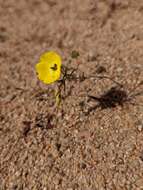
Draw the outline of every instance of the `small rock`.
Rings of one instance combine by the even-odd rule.
[[[84,163],[82,163],[81,166],[82,169],[86,169],[86,164]]]
[[[140,160],[143,161],[143,150],[140,155]]]
[[[23,121],[23,126],[24,124],[23,131],[22,132],[24,136],[27,136],[31,128],[31,126],[32,122],[30,121]]]
[[[96,71],[97,74],[100,74],[106,72],[106,68],[103,66],[99,66]]]
[[[143,122],[139,122],[137,125],[137,128],[140,133],[143,129]]]

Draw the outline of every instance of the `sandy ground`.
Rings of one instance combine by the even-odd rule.
[[[80,55],[78,59],[79,69],[87,74],[95,74],[101,66],[105,68],[104,74],[123,84],[129,94],[136,84],[143,80],[143,0],[137,0],[58,0],[0,0],[0,118],[0,190],[143,190],[143,99],[142,95],[136,97],[134,101],[135,105],[129,102],[125,103],[123,107],[119,106],[112,108],[102,109],[98,108],[85,115],[85,110],[92,106],[96,105],[96,101],[87,102],[86,94],[99,96],[115,85],[111,81],[106,79],[94,81],[90,80],[74,82],[69,82],[67,88],[73,88],[71,94],[64,101],[59,110],[55,110],[54,105],[53,86],[47,86],[38,81],[35,72],[35,65],[38,61],[41,54],[46,51],[51,50],[57,51],[63,58],[63,65],[70,56],[71,51],[75,49],[79,51]],[[143,91],[143,86],[139,86],[135,91],[137,93]],[[74,60],[73,65],[78,63]]]

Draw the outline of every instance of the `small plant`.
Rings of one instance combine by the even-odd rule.
[[[77,69],[70,68],[66,66],[62,65],[62,61],[61,57],[57,53],[53,51],[51,51],[44,53],[40,58],[39,64],[38,62],[36,65],[36,71],[38,75],[39,80],[46,84],[51,84],[55,82],[56,82],[55,97],[56,101],[56,105],[59,105],[62,99],[63,95],[64,92],[65,94],[66,86],[66,81],[68,81],[76,79],[75,72]],[[73,59],[77,59],[77,58],[79,55],[80,54],[76,51],[73,51],[71,55],[71,58]],[[72,60],[70,59],[68,60],[68,64],[70,64]]]
[[[79,56],[80,55],[78,51],[74,50],[71,52],[71,56],[73,59],[77,59]]]
[[[119,83],[113,79],[107,76],[103,75],[95,75],[85,76],[84,72],[82,75],[77,76],[78,64],[76,68],[69,67],[71,66],[68,65],[71,65],[73,59],[77,59],[79,55],[79,54],[76,50],[72,51],[71,56],[68,60],[66,65],[62,65],[62,61],[61,57],[57,53],[52,51],[44,53],[40,58],[40,62],[36,65],[36,69],[38,76],[39,79],[46,84],[50,84],[56,82],[55,95],[56,103],[57,107],[66,96],[64,96],[66,91],[66,85],[71,81],[75,81],[79,80],[81,82],[85,80],[94,79],[106,79],[111,80],[114,84],[115,82],[116,86],[111,88],[104,93],[102,94],[98,97],[92,95],[88,95],[88,97],[89,101],[93,101],[97,102],[96,106],[95,106],[88,111],[94,110],[99,107],[102,109],[111,108],[119,106],[123,106],[125,103],[130,102],[130,104],[134,104],[132,101],[134,100],[136,96],[142,95],[142,92],[138,93],[135,93],[136,89],[141,86],[143,85],[143,84],[142,80],[132,91],[128,93],[126,89],[124,88],[122,84]]]

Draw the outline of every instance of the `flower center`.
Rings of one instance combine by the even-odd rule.
[[[50,68],[55,71],[57,70],[57,64],[53,64],[55,65],[51,67]]]

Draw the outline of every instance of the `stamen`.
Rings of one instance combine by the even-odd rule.
[[[50,68],[53,70],[56,71],[57,69],[57,64],[54,64],[54,66]]]

